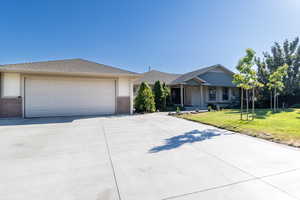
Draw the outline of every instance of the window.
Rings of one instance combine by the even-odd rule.
[[[216,88],[214,87],[210,87],[209,90],[209,101],[216,101]]]
[[[231,88],[231,95],[233,99],[235,99],[239,98],[239,89],[237,88]]]
[[[225,101],[229,100],[229,88],[225,87],[223,89],[222,97],[223,101]]]

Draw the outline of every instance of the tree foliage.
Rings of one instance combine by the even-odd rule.
[[[156,109],[155,106],[154,96],[151,89],[147,83],[143,82],[142,82],[139,88],[138,93],[135,99],[134,105],[137,112],[155,112]]]
[[[292,41],[286,40],[281,44],[276,42],[271,48],[271,52],[263,52],[263,58],[256,58],[256,61],[259,81],[267,85],[271,85],[268,83],[272,80],[270,76],[279,68],[285,65],[287,66],[286,72],[282,79],[284,90],[278,91],[285,99],[286,103],[291,104],[295,96],[300,96],[300,47],[299,38],[297,37]],[[273,93],[270,91],[268,87],[261,90],[262,100],[267,100],[269,96]]]
[[[267,85],[268,88],[271,92],[273,89],[274,99],[274,109],[272,110],[276,111],[278,106],[278,97],[280,92],[282,92],[285,86],[283,80],[287,75],[288,66],[289,65],[285,64],[284,65],[278,68],[272,73],[269,75],[269,79]]]
[[[239,87],[241,88],[241,120],[243,117],[243,95],[245,90],[246,92],[246,99],[247,105],[246,103],[247,115],[247,119],[248,121],[249,105],[249,90],[252,90],[252,103],[253,101],[252,108],[252,117],[254,117],[254,110],[255,92],[255,88],[260,87],[264,86],[263,85],[258,79],[257,73],[253,67],[255,64],[255,51],[249,48],[247,49],[246,50],[246,56],[245,56],[239,60],[237,67],[236,67],[239,72],[240,73],[235,74],[233,78],[233,83],[234,83]]]
[[[164,83],[161,85],[163,86],[164,94],[164,110],[166,110],[167,105],[170,105],[171,103],[171,89]]]
[[[153,92],[155,100],[155,103],[156,109],[160,110],[160,111],[164,110],[165,98],[165,92],[163,86],[159,80],[157,81],[156,81],[153,87]]]
[[[271,74],[270,74],[268,83],[267,84],[267,85],[270,90],[275,89],[277,89],[278,92],[283,90],[285,86],[283,80],[283,79],[287,74],[288,66],[289,65],[285,64],[284,65],[280,67],[275,71]]]

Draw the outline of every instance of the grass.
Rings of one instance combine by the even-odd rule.
[[[190,120],[207,124],[215,126],[221,128],[250,135],[282,143],[288,144],[294,146],[300,147],[300,109],[291,109],[281,110],[276,113],[266,109],[256,109],[256,118],[252,121],[240,120],[240,114],[239,110],[226,110],[215,112],[210,112],[195,114],[188,114],[180,115],[179,117]]]

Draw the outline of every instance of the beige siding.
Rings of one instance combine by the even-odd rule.
[[[21,89],[21,82],[20,73],[2,73],[1,84],[1,96],[4,97],[17,97],[21,95],[20,93]]]
[[[130,80],[125,78],[119,78],[118,81],[118,96],[130,96]]]
[[[184,96],[185,94],[184,98],[185,96],[184,100],[184,104],[187,105],[192,105],[191,98],[192,92],[192,88],[190,87],[185,87],[184,91],[185,90]]]
[[[117,97],[123,99],[125,99],[122,97],[125,97],[129,99],[129,101],[128,105],[126,105],[128,108],[130,113],[131,113],[132,115],[133,111],[134,98],[137,93],[138,87],[135,88],[136,91],[134,95],[133,90],[134,90],[133,81],[132,79],[124,78],[119,78],[117,82],[118,82],[117,89]]]
[[[192,92],[191,95],[191,104],[194,106],[200,106],[201,104],[201,99],[200,95],[201,91],[200,90],[200,86],[195,86],[197,87],[191,87]]]

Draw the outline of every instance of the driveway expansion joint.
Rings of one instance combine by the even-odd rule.
[[[110,164],[111,166],[114,180],[117,191],[118,197],[119,200],[122,200],[120,193],[118,182],[116,176],[114,165],[112,159],[110,149],[108,142],[108,140],[106,132],[104,127],[102,124],[102,129],[105,142],[108,155]]]
[[[264,176],[257,177],[252,175],[254,177],[248,179],[235,182],[228,184],[217,186],[200,190],[188,193],[176,195],[177,196],[172,196],[161,199],[162,200],[167,200],[176,199],[182,197],[191,195],[199,193],[205,192],[222,188],[228,187],[239,184],[253,181],[257,180],[261,181],[266,184],[282,192],[295,199],[300,200],[300,199],[283,190],[272,184],[263,180],[265,178],[282,175],[283,174],[289,173],[300,170],[300,168],[295,168],[297,169],[293,169],[277,173]]]

